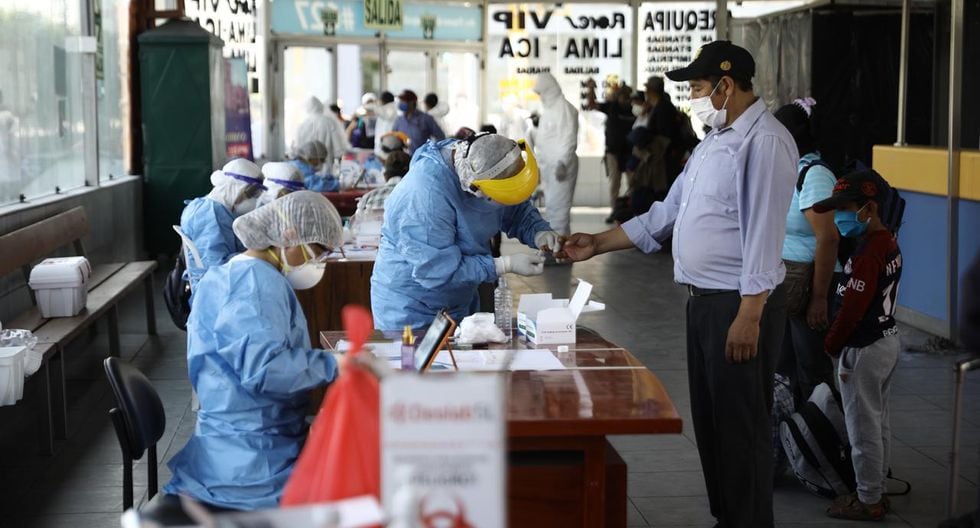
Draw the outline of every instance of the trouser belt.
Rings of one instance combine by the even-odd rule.
[[[715,295],[729,293],[737,293],[737,290],[721,289],[710,289],[695,287],[697,286],[687,285],[690,296],[695,297]]]

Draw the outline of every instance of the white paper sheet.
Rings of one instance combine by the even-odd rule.
[[[456,363],[460,371],[528,371],[565,370],[566,368],[554,354],[547,350],[535,350],[524,349],[520,350],[491,350],[469,351],[454,351]],[[452,360],[447,351],[440,351],[435,361],[435,365],[440,366],[452,367]]]
[[[401,355],[401,342],[369,342],[365,344],[365,348],[375,354],[376,357],[387,359],[400,359]],[[346,340],[340,340],[336,346],[336,350],[341,353],[349,351],[350,347],[350,342]]]

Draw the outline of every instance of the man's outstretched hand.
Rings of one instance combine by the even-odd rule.
[[[575,262],[587,260],[596,255],[597,251],[597,241],[594,235],[583,233],[576,233],[566,237],[562,237],[560,244],[562,248],[560,252],[555,254],[556,258],[561,259],[566,259]]]

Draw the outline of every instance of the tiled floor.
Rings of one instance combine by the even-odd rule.
[[[580,322],[629,349],[662,379],[686,423],[683,435],[656,437],[616,437],[612,441],[629,465],[629,526],[680,527],[711,527],[714,522],[709,513],[691,427],[684,347],[684,290],[672,283],[672,265],[669,255],[647,256],[629,250],[570,267],[548,268],[542,277],[511,281],[516,293],[541,290],[567,295],[575,276],[595,284],[595,295],[607,303],[607,311],[583,316]],[[70,439],[61,443],[54,458],[36,455],[32,413],[28,405],[0,409],[0,527],[117,527],[122,500],[120,451],[106,413],[112,402],[100,365],[107,352],[104,331],[90,339],[84,338],[69,351]],[[948,473],[947,460],[950,443],[953,357],[906,352],[902,356],[892,400],[894,440],[892,464],[896,475],[913,482],[913,493],[893,499],[894,512],[881,527],[934,527],[943,516]],[[123,356],[148,374],[163,398],[168,427],[160,446],[160,482],[170,479],[165,461],[184,444],[194,427],[184,356],[184,334],[174,329],[158,299],[160,336],[149,339],[144,333],[142,302],[138,293],[123,312]],[[790,475],[777,484],[775,503],[776,524],[782,528],[856,526],[824,517],[825,501],[806,492]],[[980,437],[980,375],[969,379],[963,426],[961,506],[976,504]],[[575,228],[589,231],[603,229],[600,212],[575,211]],[[146,465],[144,460],[136,466],[137,501],[145,500]],[[922,341],[927,337],[907,329],[902,335],[907,344]],[[506,251],[520,250],[509,243]]]

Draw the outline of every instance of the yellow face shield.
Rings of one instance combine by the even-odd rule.
[[[521,204],[528,199],[537,187],[539,182],[539,172],[533,152],[524,139],[520,139],[517,143],[524,153],[525,164],[523,169],[515,175],[508,178],[500,179],[476,180],[471,185],[480,191],[487,197],[498,203],[509,206]]]

